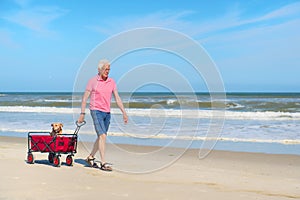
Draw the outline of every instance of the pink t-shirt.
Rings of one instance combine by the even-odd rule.
[[[111,78],[107,78],[106,82],[98,75],[90,79],[86,87],[86,90],[91,92],[90,95],[90,110],[99,110],[105,112],[110,112],[111,99],[113,91],[116,89],[116,85],[115,81]]]

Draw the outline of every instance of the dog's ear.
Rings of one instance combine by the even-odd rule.
[[[61,127],[63,127],[63,125],[64,124],[60,123]]]
[[[53,127],[53,123],[52,122],[51,127]]]

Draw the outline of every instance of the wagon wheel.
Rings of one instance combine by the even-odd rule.
[[[32,164],[34,163],[34,157],[32,153],[28,153],[27,159],[27,163]]]
[[[49,162],[52,163],[53,163],[53,161],[55,154],[53,153],[49,153],[48,158]]]
[[[58,155],[54,155],[53,160],[53,165],[56,167],[60,167],[61,163],[60,162],[60,156]]]
[[[72,155],[68,155],[66,158],[66,163],[68,166],[72,166],[73,164],[73,160]]]

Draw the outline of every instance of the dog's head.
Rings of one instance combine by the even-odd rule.
[[[52,127],[52,131],[56,133],[61,133],[63,125],[62,123],[52,123],[51,125]]]

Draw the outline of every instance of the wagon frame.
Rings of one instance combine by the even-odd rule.
[[[27,159],[27,163],[32,164],[35,162],[33,153],[36,152],[44,153],[48,153],[48,161],[56,167],[60,167],[61,165],[60,158],[62,154],[68,154],[66,158],[66,163],[69,167],[73,165],[73,157],[77,152],[78,133],[80,129],[86,122],[79,124],[76,120],[76,128],[73,134],[68,134],[66,133],[55,136],[51,136],[49,132],[42,132],[34,131],[28,132],[28,146]]]

